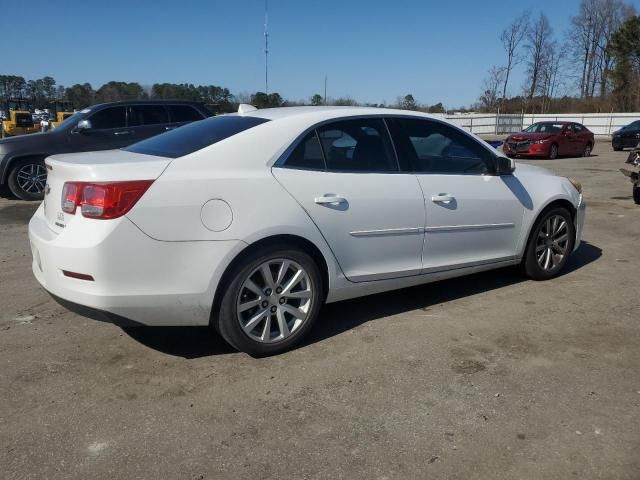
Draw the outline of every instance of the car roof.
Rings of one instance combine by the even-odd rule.
[[[140,105],[165,105],[172,104],[192,105],[203,106],[203,103],[201,102],[186,100],[181,100],[177,99],[173,100],[169,99],[155,100],[141,99],[143,100],[126,100],[122,101],[108,102],[97,104],[92,105],[86,108],[94,109],[99,107],[112,106]]]
[[[375,107],[331,106],[300,106],[298,107],[285,107],[261,109],[248,112],[238,115],[259,117],[271,120],[290,119],[297,116],[300,120],[309,121],[318,121],[358,116],[379,115],[384,115],[391,116],[395,115],[412,116],[436,119],[442,121],[446,121],[443,116],[432,115],[416,111],[394,109]]]

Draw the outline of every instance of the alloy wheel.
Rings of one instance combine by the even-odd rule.
[[[567,254],[569,243],[569,230],[565,218],[560,215],[553,215],[546,219],[541,226],[538,235],[536,243],[536,259],[539,265],[543,270],[548,271],[555,269],[559,265],[560,265]]]
[[[586,145],[584,150],[583,155],[585,157],[590,157],[591,153],[591,147],[590,145]]]
[[[550,149],[549,158],[552,159],[556,159],[558,155],[558,147],[555,145],[551,145]]]
[[[43,165],[35,163],[27,164],[20,167],[16,174],[16,180],[19,188],[28,193],[33,194],[42,194],[44,191],[46,183],[47,175],[46,169]]]
[[[264,343],[271,343],[284,340],[299,330],[308,319],[312,309],[313,287],[309,275],[300,264],[292,260],[284,258],[277,258],[263,262],[249,274],[241,286],[236,303],[237,319],[243,331],[253,340]]]

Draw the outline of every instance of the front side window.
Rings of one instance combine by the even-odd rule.
[[[126,126],[126,119],[125,106],[119,107],[111,107],[103,109],[90,116],[89,119],[91,123],[92,129],[109,129],[122,128]]]
[[[130,126],[139,126],[148,125],[165,124],[169,122],[167,110],[161,105],[135,105],[137,106],[130,106],[128,124]]]
[[[326,169],[333,171],[356,172],[378,172],[397,171],[398,167],[383,119],[377,118],[365,118],[332,122],[317,129],[318,134],[326,162]]]
[[[256,117],[246,117],[230,115],[226,116],[211,117],[205,120],[191,123],[184,126],[150,138],[129,146],[124,150],[136,153],[172,158],[177,158],[194,152],[268,121],[267,119]]]
[[[448,174],[481,174],[489,172],[486,160],[490,154],[480,145],[455,128],[439,122],[419,119],[393,118],[388,121],[389,127],[393,137],[401,168],[404,170],[423,173]]]

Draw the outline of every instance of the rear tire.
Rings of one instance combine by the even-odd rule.
[[[589,143],[587,143],[583,151],[583,157],[590,157],[591,155],[592,149],[592,145]]]
[[[624,149],[621,147],[613,147],[613,150],[616,151],[621,151]]]
[[[316,320],[324,297],[322,276],[316,263],[309,255],[293,246],[285,245],[271,245],[259,250],[251,252],[234,266],[222,287],[224,293],[219,304],[218,312],[213,311],[213,325],[223,338],[236,349],[254,356],[264,356],[277,354],[288,350],[300,343],[309,331]],[[271,280],[266,279],[270,274]]]
[[[558,147],[556,144],[552,144],[550,147],[549,154],[548,158],[552,160],[556,159],[558,156]]]
[[[636,204],[640,205],[640,187],[639,185],[635,185],[634,184],[632,193],[633,195],[633,199],[635,203]]]
[[[9,189],[13,195],[22,200],[31,201],[43,200],[47,176],[45,164],[42,158],[23,158],[12,163],[7,182]]]
[[[535,280],[547,280],[557,275],[562,269],[573,250],[575,241],[575,227],[570,213],[563,207],[553,207],[541,213],[532,229],[521,265],[521,269],[526,276]]]

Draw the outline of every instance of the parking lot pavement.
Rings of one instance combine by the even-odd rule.
[[[123,329],[68,313],[39,288],[31,273],[27,223],[37,204],[0,199],[0,470],[6,479],[135,478],[207,479],[218,478],[361,478],[372,479],[445,478],[538,479],[598,478],[637,479],[640,472],[640,357],[639,267],[640,208],[631,201],[631,184],[617,171],[627,155],[599,142],[591,158],[530,161],[582,181],[588,205],[584,241],[564,275],[549,282],[525,281],[511,268],[326,306],[307,345],[284,355],[259,360],[234,352],[204,328]]]

